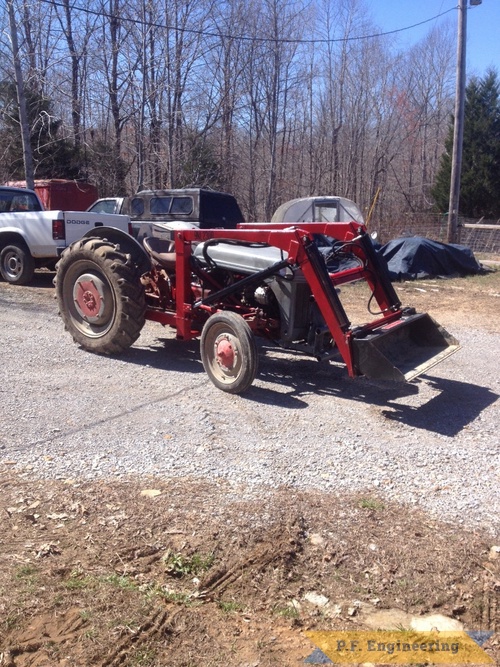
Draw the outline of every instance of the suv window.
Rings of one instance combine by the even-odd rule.
[[[157,197],[153,197],[150,201],[150,213],[153,215],[188,215],[192,213],[193,209],[193,199],[189,196],[179,196],[175,197],[169,196],[159,196]]]
[[[181,197],[174,197],[172,201],[171,210],[170,209],[171,214],[181,214],[188,215],[192,213],[193,209],[193,202],[192,197],[185,196]]]
[[[1,193],[0,196],[0,212],[6,212],[10,211],[11,207],[12,196],[9,194],[5,193]]]
[[[139,217],[143,215],[144,213],[144,200],[140,198],[136,197],[138,198],[133,198],[131,201],[131,216],[134,217]]]
[[[209,192],[200,192],[200,228],[206,228],[215,227],[236,228],[236,224],[245,220],[238,205],[234,198]]]
[[[167,197],[155,197],[150,200],[150,210],[151,214],[160,215],[169,213],[172,197],[165,196]]]

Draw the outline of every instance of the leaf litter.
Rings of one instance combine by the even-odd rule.
[[[424,513],[372,497],[295,491],[290,488],[268,489],[256,496],[243,487],[194,479],[73,482],[28,480],[11,475],[0,478],[3,507],[17,510],[0,512],[0,529],[4,537],[0,560],[0,666],[31,667],[43,665],[113,667],[120,665],[184,666],[300,665],[315,649],[303,633],[308,630],[363,629],[367,613],[396,609],[411,615],[440,614],[460,621],[468,628],[495,631],[484,648],[499,660],[500,594],[500,559],[492,536],[434,520]],[[35,507],[39,518],[25,520]],[[143,494],[144,489],[159,490],[159,494]]]

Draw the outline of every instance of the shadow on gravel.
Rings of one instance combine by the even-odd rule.
[[[497,400],[498,395],[486,387],[449,379],[423,376],[432,394],[426,402],[417,404],[420,394],[419,384],[372,381],[362,377],[354,379],[349,378],[344,365],[340,363],[319,363],[299,354],[292,358],[279,358],[279,352],[263,347],[259,356],[260,368],[256,382],[240,399],[288,409],[303,409],[309,407],[307,396],[311,394],[329,396],[341,400],[351,400],[382,408],[379,413],[382,418],[451,437],[457,434]],[[144,348],[132,347],[122,360],[142,366],[148,365],[159,370],[201,374],[204,370],[201,362],[198,341],[178,341],[173,338],[160,338],[157,345]],[[405,398],[416,404],[404,404]],[[262,383],[285,388],[280,390]]]
[[[55,276],[55,271],[42,270],[38,271],[35,271],[33,278],[29,284],[20,286],[13,284],[10,285],[0,277],[0,283],[7,288],[14,290],[18,289],[23,291],[28,290],[31,288],[49,290],[54,289],[53,281]]]
[[[41,272],[36,272],[34,277],[30,284],[25,286],[13,285],[3,281],[0,277],[0,305],[10,309],[14,303],[15,307],[25,311],[36,311],[51,312],[57,314],[57,307],[53,298],[55,294],[53,283],[55,273],[46,271]]]
[[[158,370],[173,371],[185,373],[205,373],[201,362],[199,348],[199,341],[195,340],[187,341],[179,341],[173,338],[156,338],[157,344],[146,347],[132,347],[127,351],[126,355],[121,355],[115,358],[142,366],[150,366]]]
[[[263,387],[253,386],[244,397],[255,402],[293,408],[292,399],[303,401],[298,398],[307,394],[326,395],[339,399],[352,400],[384,408],[380,413],[383,418],[402,423],[409,426],[452,437],[456,435],[498,399],[498,394],[485,387],[470,383],[448,379],[423,376],[434,395],[423,404],[409,405],[399,402],[407,397],[419,397],[419,384],[402,384],[369,380],[365,378],[350,379],[343,365],[323,364],[299,357],[293,361],[268,358],[263,359],[259,379],[289,387],[291,393],[285,394]]]
[[[159,370],[196,374],[203,374],[207,381],[210,382],[205,374],[200,355],[199,340],[179,341],[173,338],[158,338],[158,345],[151,345],[146,348],[131,347],[125,356],[120,355],[117,359],[142,366],[148,365]],[[302,409],[308,407],[308,403],[299,397],[298,385],[291,393],[284,393],[261,387],[254,386],[240,398],[244,399],[257,400],[262,403],[268,403],[278,407],[290,409]],[[287,375],[275,375],[271,381],[288,386],[292,383],[287,381]],[[309,393],[315,390],[304,387],[302,392]],[[257,379],[266,379],[265,374],[259,373]],[[310,365],[314,366],[315,362],[308,361]],[[264,358],[262,354],[260,359],[261,363]],[[336,369],[337,374],[341,369]]]
[[[499,398],[498,394],[485,387],[469,383],[447,379],[426,377],[427,382],[440,393],[421,406],[391,405],[392,410],[382,411],[383,415],[388,418],[414,427],[434,432],[451,437],[456,435]]]
[[[55,272],[46,270],[42,271],[36,271],[32,281],[31,282],[28,287],[40,288],[45,289],[54,289],[53,281],[55,276]]]

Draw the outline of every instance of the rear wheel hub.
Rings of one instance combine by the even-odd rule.
[[[103,281],[96,276],[91,274],[84,274],[78,278],[74,285],[73,292],[73,297],[75,305],[81,317],[90,322],[96,322],[101,318],[105,308],[105,285]]]

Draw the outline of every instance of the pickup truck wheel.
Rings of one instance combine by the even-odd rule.
[[[140,271],[127,255],[120,252],[114,244],[100,238],[86,238],[73,244],[64,251],[57,265],[56,277],[54,281],[60,314],[67,329],[77,343],[89,351],[101,354],[116,354],[122,352],[131,346],[139,336],[145,320],[145,302],[144,289],[140,281]]]
[[[202,331],[200,346],[203,365],[212,382],[220,389],[229,393],[237,394],[245,391],[252,383],[257,373],[258,363],[258,354],[253,334],[247,322],[238,314],[228,311],[222,311],[211,316],[206,322]]]
[[[12,284],[25,285],[32,281],[35,269],[35,262],[28,249],[24,246],[20,244],[10,244],[2,249],[0,256],[0,272],[4,280]]]

